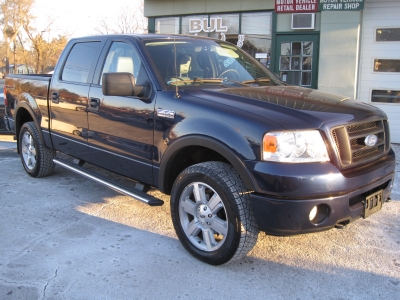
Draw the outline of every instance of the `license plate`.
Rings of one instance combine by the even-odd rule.
[[[382,208],[383,198],[383,189],[379,191],[374,193],[366,197],[366,198],[364,202],[364,214],[363,218],[366,218],[378,211]]]

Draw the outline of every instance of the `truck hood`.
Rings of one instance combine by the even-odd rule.
[[[356,122],[363,121],[368,118],[386,118],[386,115],[379,109],[366,103],[334,94],[306,88],[290,86],[272,86],[270,87],[249,87],[216,89],[190,90],[184,91],[189,95],[207,100],[213,101],[236,108],[269,120],[277,124],[286,129],[305,128],[319,128],[325,123]]]

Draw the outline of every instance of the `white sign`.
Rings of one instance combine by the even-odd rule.
[[[268,58],[268,53],[256,53],[255,56],[255,58],[259,59],[264,58],[266,58],[264,59]]]
[[[208,26],[208,21],[207,17],[202,19],[190,19],[189,22],[189,32],[192,33],[198,33],[202,31],[207,32],[226,32],[228,31],[228,27],[222,25],[222,18],[210,18],[210,26]]]

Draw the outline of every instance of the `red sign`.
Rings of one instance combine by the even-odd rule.
[[[312,12],[317,12],[318,10],[318,0],[275,0],[275,11],[278,13],[293,13]]]

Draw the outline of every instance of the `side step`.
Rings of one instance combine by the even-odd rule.
[[[80,166],[59,158],[52,159],[54,163],[83,176],[93,180],[123,194],[125,194],[135,199],[151,206],[160,206],[164,204],[164,201],[163,201],[143,192],[126,186],[114,180],[108,178],[99,174],[86,169]]]

